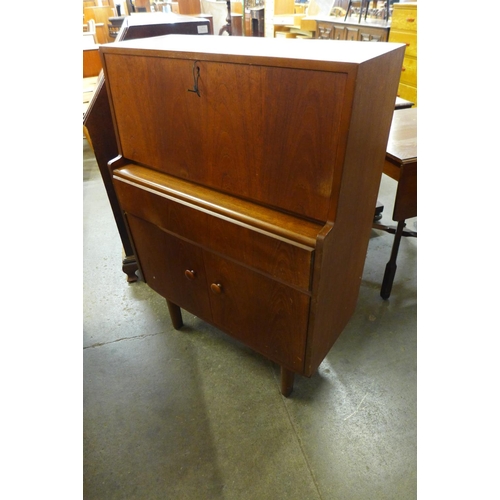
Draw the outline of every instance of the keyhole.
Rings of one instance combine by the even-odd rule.
[[[197,64],[198,60],[193,63],[193,89],[188,89],[188,92],[192,92],[197,94],[200,98],[201,96],[199,91],[198,82],[198,81],[200,77],[200,68]]]

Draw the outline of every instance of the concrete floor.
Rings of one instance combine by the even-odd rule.
[[[92,151],[83,140],[84,243],[83,261],[84,275],[84,375],[84,500],[139,499],[254,500],[408,500],[417,498],[417,238],[402,238],[393,293],[387,302],[380,298],[379,289],[394,236],[380,231],[372,231],[357,309],[352,319],[316,373],[310,380],[297,375],[291,398],[283,398],[279,391],[279,368],[197,318],[183,311],[185,327],[178,332],[172,328],[165,301],[142,282],[128,284],[121,268],[122,251],[119,236]],[[382,222],[390,224],[396,183],[384,175],[378,199],[385,205]],[[417,219],[411,219],[407,227],[415,229]]]

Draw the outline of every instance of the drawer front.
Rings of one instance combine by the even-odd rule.
[[[255,350],[277,363],[300,373],[304,368],[305,345],[309,311],[309,296],[260,274],[251,271],[235,263],[221,258],[209,252],[204,253],[207,276],[210,289],[209,293],[214,324]]]
[[[322,39],[332,39],[333,37],[333,25],[330,23],[326,23],[317,21],[317,38]]]
[[[391,29],[401,30],[408,31],[417,31],[417,8],[399,8],[395,6],[391,22]]]
[[[417,59],[409,57],[405,57],[402,66],[400,82],[411,85],[416,86],[417,82]]]
[[[331,37],[335,40],[345,40],[347,35],[346,34],[346,30],[344,26],[334,25],[333,26],[333,37]]]
[[[207,321],[211,321],[211,312],[209,299],[207,293],[207,282],[203,258],[203,253],[201,249],[164,232],[153,224],[129,214],[127,218],[140,266],[147,284],[158,293],[172,302]]]
[[[346,27],[346,40],[353,41],[357,41],[359,38],[359,28]]]
[[[359,31],[359,41],[380,42],[387,42],[387,31],[379,29],[362,27]]]
[[[391,29],[389,40],[395,43],[402,43],[406,44],[405,56],[417,57],[417,35],[413,33],[406,32],[402,32]]]
[[[402,83],[400,83],[398,87],[398,97],[400,97],[409,101],[413,102],[416,107],[417,105],[417,88],[414,86],[409,85]]]
[[[313,249],[258,231],[248,226],[236,223],[214,214],[178,202],[115,179],[114,183],[116,192],[122,208],[126,212],[148,221],[170,232],[229,257],[265,273],[274,278],[305,290],[309,290],[313,256]]]

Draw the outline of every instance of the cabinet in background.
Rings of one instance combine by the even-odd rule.
[[[405,55],[401,72],[400,82],[398,90],[398,96],[402,98],[417,104],[417,2],[399,3],[393,5],[393,11],[391,27],[389,38],[389,42],[404,43],[406,46]]]

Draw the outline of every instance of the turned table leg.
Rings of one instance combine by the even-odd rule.
[[[138,265],[135,256],[126,256],[122,261],[122,270],[127,276],[127,282],[132,283],[138,281],[138,276],[135,274],[138,269]]]
[[[181,311],[180,307],[173,303],[168,300],[166,300],[169,312],[174,329],[178,330],[179,329],[183,326],[183,323]]]
[[[281,366],[281,392],[283,396],[288,397],[291,393],[293,389],[294,377],[294,372],[291,371]]]
[[[383,299],[388,299],[391,293],[392,287],[394,280],[397,267],[396,262],[397,257],[400,243],[403,232],[405,225],[405,221],[399,221],[397,227],[394,240],[390,259],[386,266],[384,275],[380,294]]]

